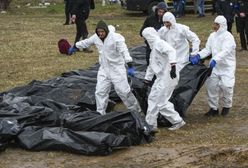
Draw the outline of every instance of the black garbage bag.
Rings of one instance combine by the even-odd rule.
[[[37,151],[46,150],[61,150],[87,155],[106,155],[111,154],[112,150],[116,147],[126,147],[130,146],[129,140],[126,136],[122,135],[115,135],[110,133],[98,132],[73,131],[69,129],[57,127],[50,128],[46,127],[40,128],[42,127],[34,127],[30,126],[25,128],[18,136],[17,139],[18,144],[25,149]]]
[[[205,82],[209,75],[211,75],[211,69],[206,67],[204,64],[200,64],[196,65],[188,64],[180,71],[180,77],[179,82],[172,95],[170,99],[170,100],[174,105],[176,111],[183,117],[185,113],[196,95]]]
[[[78,114],[78,112],[85,111],[92,111],[96,110],[95,92],[97,72],[100,64],[95,64],[95,65],[86,70],[80,70],[63,73],[60,77],[58,77],[44,81],[37,81],[35,80],[25,86],[17,87],[3,93],[0,93],[0,119],[11,119],[16,120],[18,124],[22,126],[23,132],[24,134],[27,128],[35,128],[34,132],[42,132],[42,128],[47,129],[57,128],[62,125],[66,125],[69,128],[76,129],[83,125],[84,130],[78,130],[79,132],[87,130],[88,131],[94,131],[98,133],[104,133],[119,137],[125,137],[125,143],[120,143],[120,146],[127,146],[121,144],[136,145],[145,142],[150,142],[152,139],[150,127],[146,123],[143,118],[138,115],[134,112],[126,112],[107,115],[103,117],[98,114],[94,116],[93,112],[88,113],[89,117],[86,113]],[[130,50],[131,55],[133,56],[135,70],[135,77],[132,79],[130,84],[135,95],[142,103],[143,97],[143,80],[146,68],[145,53],[145,46],[138,46]],[[112,87],[109,98],[110,97],[108,109],[113,109],[114,105],[121,100],[120,99]],[[50,140],[42,142],[30,136],[27,140],[38,141],[34,148],[35,149],[49,149]],[[64,122],[63,116],[60,115],[65,113],[72,114],[71,116],[72,120]],[[4,142],[0,144],[1,149],[5,149],[5,145]],[[38,146],[44,143],[49,145],[47,147],[40,147]],[[73,147],[69,147],[63,144],[62,147],[73,150]],[[96,123],[98,125],[92,125],[89,127],[91,123]],[[110,150],[104,147],[104,152]],[[81,118],[86,114],[86,119]],[[74,134],[70,129],[69,134]],[[77,144],[76,138],[75,142],[71,141],[72,143]],[[59,139],[55,144],[60,144]],[[56,135],[56,131],[52,132],[51,133]],[[102,152],[96,152],[97,155]],[[66,128],[64,132],[68,132]],[[84,151],[84,149],[79,150]]]
[[[47,99],[53,100],[57,102],[73,105],[75,105],[79,103],[85,95],[90,95],[90,96],[87,100],[86,100],[85,104],[89,103],[93,103],[95,104],[94,96],[92,97],[91,95],[95,95],[94,94],[95,85],[96,83],[96,79],[83,76],[73,76],[65,78],[63,77],[58,77],[50,80],[44,81],[34,81],[25,86],[10,90],[9,93],[11,93],[17,96],[22,96],[20,97],[29,96],[35,96],[44,97]]]
[[[78,70],[77,73],[71,72],[66,73],[62,74],[64,76],[44,81],[37,81],[35,80],[25,86],[19,87],[12,89],[4,94],[12,94],[16,96],[21,97],[36,96],[41,97],[61,103],[69,105],[79,105],[82,111],[92,110],[96,110],[95,91],[97,80],[96,78],[97,76],[96,70],[91,71],[89,70]],[[110,100],[109,103],[110,104],[108,110],[111,110],[116,103],[120,101],[120,99],[112,87],[111,91],[109,95]]]
[[[123,135],[127,136],[130,140],[131,145],[137,145],[141,143],[146,143],[151,141],[152,137],[150,133],[151,129],[141,116],[138,113],[134,112],[112,112],[102,116],[98,112],[88,111],[90,112],[76,113],[65,113],[62,118],[64,127],[77,131],[94,131],[101,132],[112,133],[116,135]]]
[[[147,65],[146,58],[146,46],[142,45],[143,46],[137,46],[133,47],[129,50],[130,54],[133,59],[133,65],[135,69],[135,71],[144,72],[146,72]]]
[[[0,143],[0,152],[5,151],[8,145],[7,143]]]
[[[29,125],[58,126],[60,123],[59,116],[59,112],[57,111],[61,110],[61,112],[70,111],[68,107],[62,104],[56,103],[53,101],[48,100],[44,101],[44,99],[35,97],[23,97],[15,96],[11,94],[7,94],[2,97],[2,101],[0,104],[0,119],[13,119],[17,120],[19,125],[20,124],[24,126],[24,127]]]
[[[20,131],[22,126],[19,125],[17,121],[18,120],[12,119],[0,119],[0,151],[6,150],[5,149],[9,143],[10,141],[14,140],[14,139],[18,134]]]
[[[97,77],[97,73],[100,66],[99,63],[96,63],[96,64],[90,67],[86,70],[82,69],[76,70],[71,71],[62,73],[61,76],[64,77],[68,77],[76,75],[79,76],[86,76],[90,77],[95,78]]]

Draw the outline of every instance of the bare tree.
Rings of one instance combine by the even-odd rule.
[[[11,1],[12,0],[0,0],[0,11],[4,10],[8,10],[6,9],[8,8]]]

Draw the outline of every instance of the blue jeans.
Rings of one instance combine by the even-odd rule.
[[[205,14],[205,10],[204,6],[205,0],[197,0],[197,7],[199,15],[200,16],[206,15]]]
[[[179,1],[174,1],[173,6],[174,4],[175,13],[173,14],[177,17],[183,16],[184,14],[184,1],[182,0],[177,0]]]

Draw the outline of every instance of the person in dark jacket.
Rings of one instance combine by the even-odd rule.
[[[90,9],[94,9],[95,7],[94,0],[73,0],[73,6],[71,14],[72,14],[71,21],[76,24],[76,31],[77,31],[74,44],[79,41],[80,41],[81,37],[83,39],[86,39],[88,35],[88,31],[86,23],[87,18],[88,19],[90,11]],[[83,50],[85,52],[91,52],[93,51],[88,49],[88,48]]]
[[[163,23],[162,19],[164,14],[167,10],[167,4],[165,2],[162,2],[158,3],[155,9],[155,11],[154,15],[148,16],[144,22],[142,27],[140,31],[140,36],[142,36],[142,32],[145,28],[149,27],[153,27],[154,29],[158,31],[163,25]],[[146,48],[146,57],[147,65],[149,65],[150,54],[151,50],[149,45],[146,40],[145,43],[147,47]]]
[[[72,2],[71,4],[72,0],[64,0],[65,6],[65,12],[66,20],[64,24],[65,25],[69,25],[70,18],[72,6]]]
[[[240,35],[241,48],[240,51],[247,51],[248,37],[248,1],[246,0],[238,0],[237,9],[237,13],[238,17],[237,18],[238,20],[237,25],[237,29]]]
[[[231,34],[232,30],[231,32],[232,28],[232,25],[234,21],[235,12],[234,7],[234,1],[232,0],[217,0],[215,6],[216,4],[215,8],[217,13],[217,15],[222,15],[226,18],[227,22],[227,29]]]
[[[216,7],[216,0],[212,0],[212,14],[213,16],[216,12],[215,5]]]

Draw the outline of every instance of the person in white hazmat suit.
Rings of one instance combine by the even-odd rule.
[[[198,54],[191,58],[190,57],[191,64],[196,64],[202,59],[212,54],[212,59],[210,60],[209,67],[213,69],[211,75],[206,81],[206,87],[208,100],[208,104],[211,109],[204,115],[209,116],[215,116],[219,114],[218,108],[219,104],[219,100],[222,107],[222,112],[220,113],[224,116],[228,114],[230,109],[232,106],[232,102],[233,92],[235,81],[236,59],[236,51],[235,53],[236,45],[235,40],[232,34],[227,31],[227,22],[224,16],[217,16],[215,19],[212,27],[213,27],[214,32],[210,34],[206,44],[205,48],[201,50]]]
[[[175,16],[170,12],[166,12],[163,16],[164,27],[160,28],[158,32],[161,39],[165,40],[167,42],[174,48],[175,48],[177,57],[177,68],[180,72],[183,67],[189,63],[189,56],[192,55],[196,55],[199,50],[200,41],[198,37],[195,33],[190,30],[188,26],[177,23],[176,20]],[[190,49],[189,42],[191,42],[192,46],[192,50],[190,54]]]
[[[129,76],[134,74],[134,70],[131,65],[132,59],[129,53],[123,36],[119,34],[114,32],[115,30],[113,26],[109,26],[109,29],[105,22],[101,20],[98,23],[96,27],[96,33],[87,39],[77,42],[76,45],[77,48],[87,48],[92,45],[95,45],[98,50],[99,54],[99,63],[100,65],[97,76],[97,82],[95,94],[97,108],[97,112],[101,113],[102,115],[106,114],[106,110],[108,102],[109,94],[112,83],[114,86],[114,88],[118,95],[126,106],[130,110],[138,112],[141,112],[141,109],[137,100],[131,91],[127,78],[127,74],[125,64],[126,62],[129,66],[128,71]]]
[[[153,126],[153,130],[157,130],[157,119],[159,112],[173,125],[168,130],[175,130],[181,127],[186,124],[183,119],[182,119],[177,111],[175,111],[174,106],[169,100],[171,96],[176,85],[178,84],[179,74],[178,70],[176,70],[176,52],[174,48],[166,42],[159,37],[158,33],[153,27],[149,27],[142,30],[142,35],[147,41],[151,49],[150,58],[150,63],[147,69],[145,77],[145,81],[151,81],[154,75],[157,75],[154,83],[152,86],[151,91],[148,97],[148,107],[146,116],[146,120],[148,124]]]

